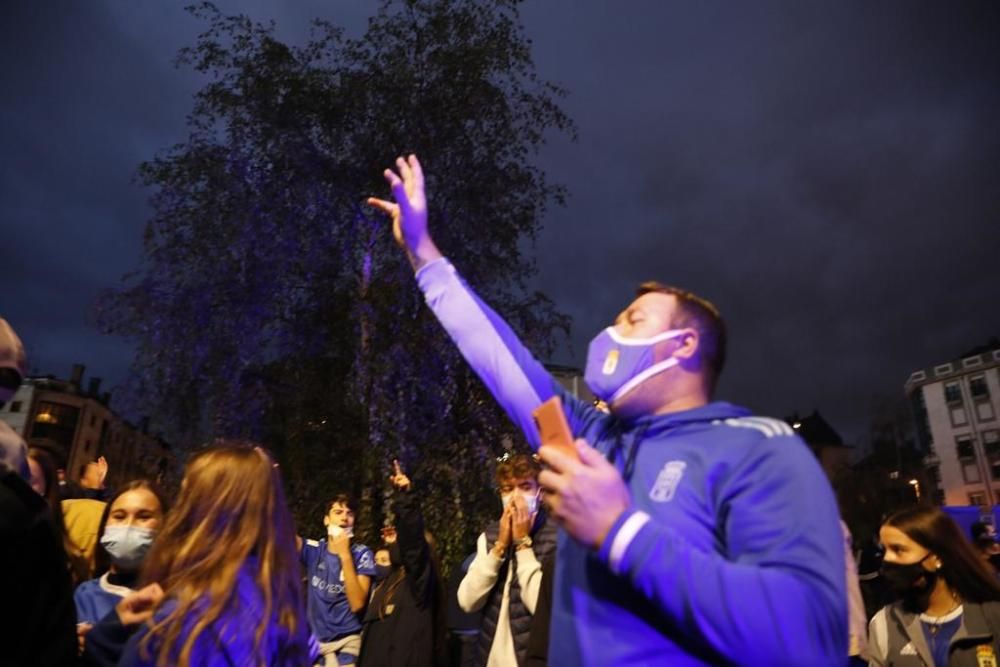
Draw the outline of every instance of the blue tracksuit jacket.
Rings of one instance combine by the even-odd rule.
[[[472,292],[445,258],[421,267],[416,276],[426,301],[467,360],[535,448],[539,441],[530,411],[557,392],[562,397],[572,431],[615,460],[620,470],[634,451],[634,466],[627,480],[633,504],[614,525],[598,553],[560,533],[548,655],[562,665],[823,665],[844,665],[848,638],[843,553],[837,507],[830,486],[810,450],[784,422],[752,416],[744,409],[721,401],[683,412],[625,420],[598,411],[565,392],[521,344],[507,325]]]

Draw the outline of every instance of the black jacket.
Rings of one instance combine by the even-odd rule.
[[[402,569],[395,571],[375,589],[365,617],[361,652],[358,663],[359,667],[410,667],[442,665],[446,657],[444,604],[440,574],[424,535],[424,523],[418,500],[414,492],[403,492],[398,495],[395,505],[397,539],[402,560]]]
[[[58,540],[47,503],[16,473],[4,469],[0,474],[0,595],[3,599],[0,609],[0,663],[24,667],[43,666],[63,667],[75,664],[77,658],[76,617],[71,581],[64,551]]]

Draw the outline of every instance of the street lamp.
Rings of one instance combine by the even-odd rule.
[[[915,496],[918,503],[920,502],[920,485],[918,479],[910,479],[908,483],[914,487]]]

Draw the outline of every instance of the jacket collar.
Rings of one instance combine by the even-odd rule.
[[[751,415],[751,411],[746,408],[722,401],[715,401],[699,407],[681,411],[657,415],[645,415],[620,420],[630,428],[643,427],[656,430],[673,428],[689,424],[709,422]]]
[[[951,644],[972,640],[977,641],[992,640],[994,634],[987,619],[982,605],[963,601],[961,623],[951,640]],[[907,637],[926,664],[934,664],[925,636],[919,614],[906,611],[899,603],[891,605],[891,613],[903,628]]]
[[[895,620],[902,626],[905,636],[913,646],[925,665],[935,665],[934,658],[927,643],[920,619],[919,615],[905,610],[899,603],[892,605],[890,609]]]

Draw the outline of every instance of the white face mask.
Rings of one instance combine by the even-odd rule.
[[[533,514],[537,512],[539,500],[539,492],[530,495],[521,491],[515,491],[510,493],[501,495],[502,504],[504,509],[508,507],[512,500],[515,493],[519,493],[526,504],[529,514]]]
[[[328,537],[334,538],[344,534],[349,538],[353,537],[353,527],[343,527],[333,524],[329,524],[327,527]]]
[[[116,566],[127,571],[132,571],[139,568],[149,550],[156,535],[156,531],[151,529],[137,526],[117,525],[106,526],[105,531],[100,540],[101,545],[105,548]]]

